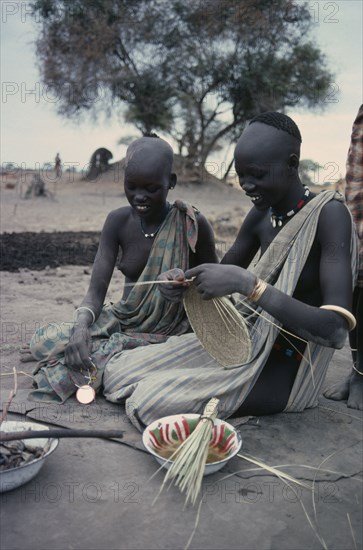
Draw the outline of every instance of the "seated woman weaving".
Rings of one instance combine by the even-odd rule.
[[[192,283],[205,300],[238,292],[241,301],[256,310],[252,356],[251,361],[232,368],[224,368],[204,350],[194,334],[172,337],[164,344],[153,346],[145,355],[141,349],[115,355],[106,367],[104,381],[105,396],[115,402],[127,398],[126,409],[130,417],[139,428],[164,415],[202,411],[204,403],[213,396],[220,399],[220,417],[225,418],[235,413],[256,415],[298,410],[314,406],[334,350],[343,346],[348,333],[356,323],[351,311],[352,288],[356,270],[356,243],[351,216],[340,195],[330,192],[315,194],[303,187],[298,172],[301,137],[296,125],[288,116],[278,113],[263,113],[251,121],[238,142],[235,152],[235,165],[242,189],[251,198],[253,206],[243,223],[234,244],[222,261],[223,265],[205,264],[183,271],[173,270],[160,276],[164,279],[174,280],[173,284],[165,284],[161,291],[167,299],[178,302],[184,289]],[[245,315],[245,304],[236,304],[241,313]]]
[[[96,390],[101,386],[103,370],[111,356],[120,351],[165,341],[170,335],[181,335],[191,330],[182,305],[169,303],[160,295],[157,284],[150,284],[161,272],[174,267],[183,265],[185,269],[206,261],[217,262],[212,229],[204,216],[191,206],[178,200],[172,205],[167,201],[168,191],[176,186],[176,175],[172,172],[173,152],[169,144],[156,136],[147,136],[134,141],[127,150],[124,183],[125,193],[130,205],[113,210],[108,216],[102,231],[88,291],[80,306],[76,311],[74,320],[67,323],[52,323],[41,328],[34,335],[30,343],[31,354],[40,362],[34,374],[34,382],[37,389],[31,393],[31,399],[38,400],[63,402],[88,380]],[[103,304],[120,249],[122,253],[120,267],[126,279],[122,300],[114,304]]]

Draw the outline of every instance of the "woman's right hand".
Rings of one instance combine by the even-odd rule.
[[[81,368],[92,369],[93,364],[90,358],[91,346],[91,336],[88,327],[84,325],[78,325],[76,324],[71,331],[71,335],[68,343],[64,351],[66,366],[75,370],[80,370]]]
[[[181,301],[184,293],[186,289],[190,286],[190,282],[186,281],[184,271],[178,268],[175,268],[168,271],[161,273],[157,278],[157,280],[162,281],[176,281],[169,284],[167,283],[158,285],[161,294],[165,300],[176,303]]]

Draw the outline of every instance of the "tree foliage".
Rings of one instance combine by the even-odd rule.
[[[32,5],[40,30],[36,46],[42,81],[59,96],[58,108],[61,114],[70,117],[88,112],[94,115],[104,113],[113,117],[121,113],[125,121],[133,123],[141,132],[161,131],[173,137],[178,144],[180,154],[186,155],[192,165],[203,165],[210,154],[224,143],[235,140],[250,117],[267,110],[285,110],[292,107],[324,107],[332,78],[322,53],[308,38],[313,19],[307,2],[300,0],[40,0],[33,0]]]

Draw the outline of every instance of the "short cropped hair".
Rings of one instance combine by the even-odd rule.
[[[170,172],[173,164],[173,150],[169,143],[154,133],[149,133],[133,141],[128,147],[126,152],[125,165],[125,170],[128,168],[129,164],[135,160],[135,155],[139,154],[144,149],[148,149],[153,148],[154,153],[156,158],[162,157],[162,161]]]
[[[281,130],[291,135],[297,139],[301,143],[302,141],[301,134],[298,127],[294,121],[288,116],[282,113],[276,112],[265,112],[255,116],[255,117],[250,120],[249,125],[255,122],[259,122],[273,127],[279,130]]]

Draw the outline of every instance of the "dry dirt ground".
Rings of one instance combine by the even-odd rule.
[[[1,241],[2,251],[1,270],[12,271],[24,267],[38,270],[47,266],[54,267],[61,265],[91,265],[97,248],[98,237],[107,214],[114,208],[128,204],[123,192],[122,181],[111,174],[93,182],[81,181],[77,174],[72,182],[67,174],[59,181],[46,183],[47,196],[24,198],[32,174],[28,174],[13,182],[10,176],[2,175],[1,192]],[[223,254],[223,242],[232,240],[249,206],[244,194],[235,188],[212,180],[210,183],[196,184],[180,184],[169,196],[170,200],[178,198],[191,202],[209,218],[215,229],[221,254]]]

